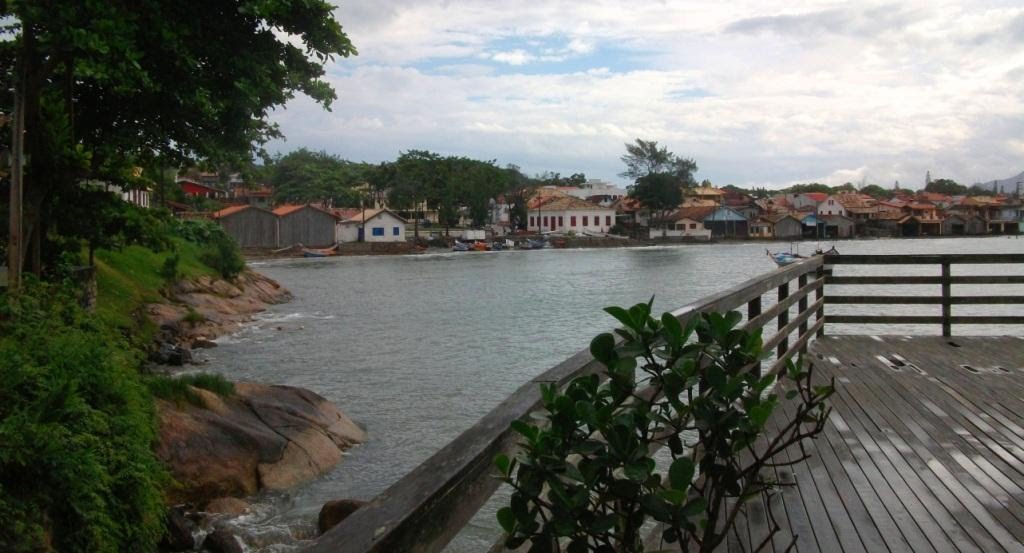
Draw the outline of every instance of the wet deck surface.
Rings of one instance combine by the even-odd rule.
[[[779,480],[796,484],[783,488],[770,499],[769,508],[781,527],[765,551],[785,551],[795,535],[797,552],[885,552],[1024,551],[1024,387],[1024,337],[970,337],[832,336],[813,341],[810,350],[817,381],[834,377],[837,390],[831,401],[833,411],[823,435],[807,444],[812,458],[803,464],[776,470]],[[751,551],[768,535],[765,504],[756,502],[721,551]]]

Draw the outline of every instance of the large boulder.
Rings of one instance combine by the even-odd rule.
[[[169,508],[166,517],[166,532],[159,546],[159,550],[171,552],[191,551],[195,546],[195,540],[193,534],[194,526],[183,514],[179,508]]]
[[[244,550],[235,535],[225,528],[220,528],[215,530],[208,535],[203,542],[202,549],[210,553],[243,553]]]
[[[250,496],[264,489],[277,490],[288,488],[324,473],[341,460],[343,450],[365,440],[365,432],[335,406],[317,394],[300,388],[237,382],[233,397],[222,397],[205,390],[195,389],[204,404],[179,406],[159,400],[160,436],[156,454],[165,462],[178,484],[169,494],[173,500],[204,504],[214,499],[229,496]]]
[[[327,502],[321,509],[318,518],[318,529],[321,535],[338,524],[364,505],[367,502],[354,499],[341,499]]]

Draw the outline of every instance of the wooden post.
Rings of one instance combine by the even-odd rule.
[[[951,274],[951,269],[949,260],[941,263],[942,270],[941,279],[942,311],[942,334],[945,338],[951,336],[951,284],[950,280]]]
[[[808,308],[808,298],[805,293],[798,302],[798,313],[802,315]],[[803,273],[798,278],[798,290],[802,290],[806,285],[808,280],[807,273]],[[802,337],[806,334],[808,327],[807,319],[804,319],[804,322],[799,325],[799,337]],[[800,353],[806,353],[807,349],[807,342],[804,342],[804,344],[800,349]]]
[[[824,308],[823,303],[816,313],[816,321],[822,321],[825,317]],[[816,289],[816,300],[821,300],[824,296],[824,283]],[[817,268],[816,273],[816,279],[822,279],[825,275],[825,269],[823,265]],[[817,332],[817,337],[820,338],[825,336],[825,326],[823,323]]]
[[[789,308],[779,313],[777,326],[780,331],[789,323]],[[789,282],[787,282],[778,286],[778,301],[781,302],[788,298],[789,292]],[[781,359],[788,349],[788,336],[781,339],[777,347],[777,357]]]
[[[747,320],[749,321],[762,313],[762,300],[760,295],[754,299],[750,300],[747,305]],[[754,369],[758,377],[760,377],[762,372],[762,362],[760,360]]]

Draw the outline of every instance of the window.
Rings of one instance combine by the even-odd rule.
[[[589,225],[589,217],[587,216],[583,216],[582,219],[582,225],[585,227]]]
[[[611,216],[609,215],[608,214],[605,218],[605,222],[606,226],[612,226],[611,220]]]
[[[564,221],[563,216],[559,216],[558,219],[558,226],[560,227],[564,226]]]
[[[696,223],[690,223],[689,226],[690,229],[696,229],[697,226]]]
[[[548,225],[548,216],[544,216],[543,219],[543,225],[546,226]]]
[[[572,227],[576,227],[577,225],[577,220],[576,216],[570,216],[570,226]]]
[[[385,235],[384,231],[384,227],[373,227],[372,230],[372,235],[375,236],[383,237]]]
[[[529,226],[535,226],[534,218],[535,217],[531,215],[529,218]]]
[[[393,236],[399,236],[400,234],[400,227],[396,226],[394,227],[393,228]]]

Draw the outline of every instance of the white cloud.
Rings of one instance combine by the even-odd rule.
[[[281,149],[309,145],[355,159],[384,160],[413,147],[520,164],[527,171],[585,172],[591,177],[616,178],[623,143],[637,137],[657,140],[698,162],[702,175],[718,183],[783,185],[792,182],[871,182],[920,186],[926,172],[968,183],[1019,173],[1024,122],[1024,49],[1020,48],[1024,9],[1018,3],[995,0],[974,4],[943,0],[845,6],[808,0],[797,0],[773,6],[760,2],[625,3],[609,2],[379,2],[343,7],[338,15],[360,52],[360,57],[336,62],[345,71],[331,71],[328,77],[340,95],[332,113],[325,113],[303,98],[274,114],[290,141]]]

